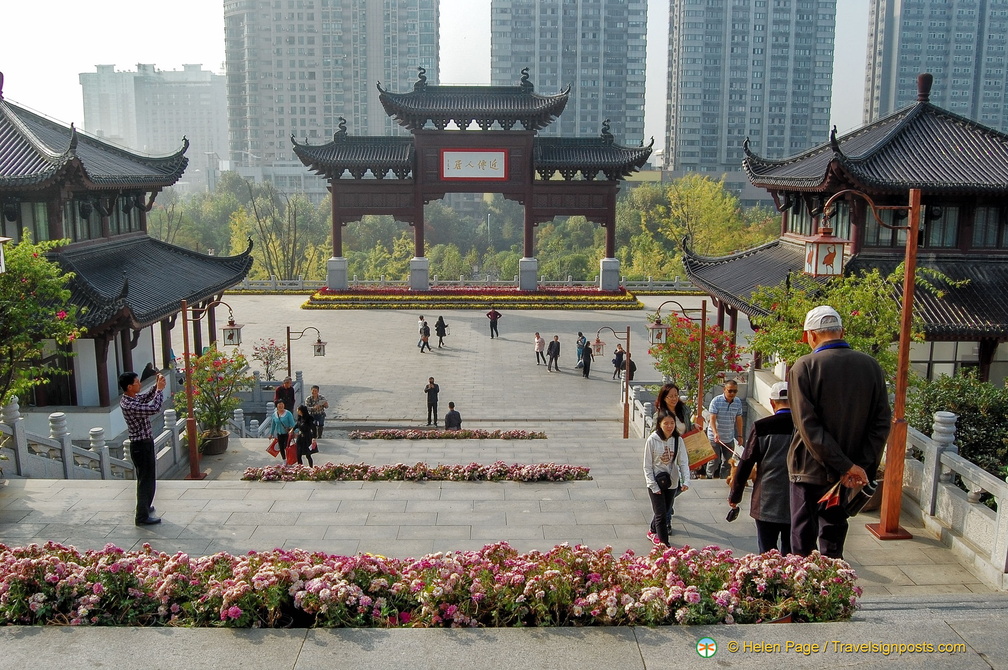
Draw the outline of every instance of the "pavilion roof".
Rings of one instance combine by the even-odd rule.
[[[586,180],[594,180],[601,171],[609,181],[617,181],[639,170],[646,162],[652,151],[654,140],[648,146],[628,147],[616,144],[609,130],[609,121],[605,120],[600,137],[579,137],[573,138],[535,137],[533,149],[533,166],[540,179],[549,180],[557,172],[570,181],[579,171]]]
[[[483,130],[490,130],[495,124],[502,130],[512,130],[516,125],[527,131],[537,131],[547,126],[562,113],[567,103],[570,87],[554,95],[543,95],[535,93],[526,68],[522,72],[521,83],[517,86],[450,86],[428,85],[424,68],[419,68],[418,80],[414,85],[414,90],[406,93],[395,93],[385,90],[378,82],[379,98],[388,115],[410,130],[421,130],[429,123],[441,131],[454,122],[462,131],[474,122]]]
[[[920,188],[925,194],[1002,194],[1008,192],[1008,135],[929,103],[931,75],[920,75],[917,102],[882,119],[838,138],[835,127],[828,143],[805,152],[782,160],[765,159],[749,151],[747,139],[743,167],[754,185],[773,191],[834,192],[843,188],[853,188],[871,193],[901,194],[912,188]]]
[[[96,190],[163,188],[176,182],[184,172],[188,161],[184,154],[190,144],[184,137],[179,152],[163,157],[150,157],[126,150],[80,132],[72,125],[66,126],[3,99],[2,92],[2,75],[0,75],[0,190],[38,189],[57,184],[76,172],[85,183]]]
[[[383,179],[390,173],[400,180],[412,176],[415,149],[412,137],[378,136],[351,136],[347,134],[345,119],[340,118],[339,130],[334,134],[333,141],[323,145],[310,145],[306,142],[299,145],[292,134],[291,138],[294,152],[302,162],[314,172],[329,179],[338,179],[347,171],[354,179],[362,179],[369,170],[374,178]]]

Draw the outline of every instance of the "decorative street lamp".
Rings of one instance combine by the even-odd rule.
[[[883,496],[879,524],[866,524],[867,529],[881,540],[909,539],[913,536],[899,525],[903,486],[904,460],[906,451],[907,425],[905,413],[909,371],[909,353],[911,336],[917,248],[921,214],[921,189],[912,187],[909,192],[909,205],[877,206],[867,194],[851,189],[842,190],[832,195],[823,206],[822,218],[828,220],[831,215],[830,209],[840,197],[854,196],[866,201],[876,221],[880,226],[893,230],[907,230],[904,266],[905,270],[902,300],[892,425],[886,449],[886,464]],[[886,223],[878,216],[878,210],[908,211],[908,223],[904,226],[897,226]],[[842,255],[842,244],[837,247]],[[841,266],[836,274],[843,272]]]
[[[630,333],[630,326],[626,326],[625,336],[622,336],[610,327],[602,327],[597,331],[596,340],[596,346],[601,345],[600,334],[603,330],[609,330],[618,339],[626,342],[626,351],[624,361],[625,367],[623,377],[623,439],[629,439],[629,378],[631,370]]]
[[[308,327],[292,334],[291,326],[287,326],[286,330],[287,336],[287,377],[291,376],[292,372],[291,357],[291,341],[301,339],[307,331],[314,330],[317,336],[317,340],[313,344],[313,357],[325,357],[325,347],[327,343],[322,341],[319,330],[313,327]]]
[[[194,393],[190,361],[189,330],[189,315],[190,309],[186,300],[181,300],[181,310],[183,321],[183,341],[185,370],[187,411],[186,428],[190,466],[190,472],[186,479],[195,480],[205,479],[206,474],[200,470],[199,453],[197,438],[197,427],[194,412]],[[229,313],[228,326],[224,327],[225,342],[229,344],[228,337],[236,343],[242,342],[240,332],[242,325],[235,323],[231,306],[221,300],[215,300],[201,308],[196,306],[192,308],[192,322],[200,321],[214,307],[222,304],[228,307]]]
[[[4,245],[12,240],[12,238],[4,237],[0,237],[0,275],[6,272],[5,258],[4,251]]]
[[[597,336],[595,340],[592,344],[593,352],[595,355],[600,356],[604,354],[605,343]]]
[[[701,330],[698,372],[697,381],[696,428],[702,429],[704,421],[703,415],[704,405],[704,386],[706,355],[707,300],[703,299],[701,304],[699,322]],[[682,315],[692,321],[697,320],[687,314],[691,311],[695,312],[698,308],[686,308],[676,300],[667,300],[659,305],[656,311],[656,322],[648,324],[650,340],[651,344],[661,344],[665,342],[667,337],[667,332],[671,327],[667,324],[662,324],[660,310],[667,304],[674,304]]]

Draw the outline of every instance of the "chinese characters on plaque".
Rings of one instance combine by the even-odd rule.
[[[503,181],[508,179],[507,152],[502,150],[442,150],[441,155],[441,178],[449,180],[498,180]]]

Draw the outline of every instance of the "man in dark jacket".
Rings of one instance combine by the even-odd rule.
[[[774,414],[758,420],[750,428],[742,455],[732,476],[731,488],[728,500],[730,507],[736,508],[741,500],[752,469],[756,466],[756,474],[751,498],[750,515],[755,521],[759,552],[764,553],[772,549],[778,549],[783,554],[791,553],[791,521],[787,457],[794,430],[794,426],[789,405],[786,382],[778,382],[771,387],[769,397]]]
[[[295,400],[295,390],[292,384],[292,380],[288,375],[281,386],[276,387],[274,397],[274,404],[282,401],[288,410],[293,412],[297,407]]]
[[[841,558],[848,528],[848,517],[842,504],[820,511],[819,500],[838,480],[845,487],[857,489],[874,480],[890,428],[891,412],[883,372],[876,360],[865,353],[854,351],[843,338],[844,332],[839,314],[830,306],[818,306],[807,313],[803,327],[803,339],[814,351],[795,362],[788,375],[788,392],[796,430],[788,455],[792,522],[791,541],[793,553],[808,556],[815,548],[828,557]]]
[[[558,361],[560,354],[560,344],[558,336],[555,335],[552,341],[548,344],[547,349],[548,366],[547,368],[548,372],[554,370],[559,371]]]

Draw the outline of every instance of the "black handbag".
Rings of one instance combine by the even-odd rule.
[[[665,472],[658,472],[655,476],[656,483],[658,484],[660,490],[664,491],[672,489],[672,482],[670,474]]]

